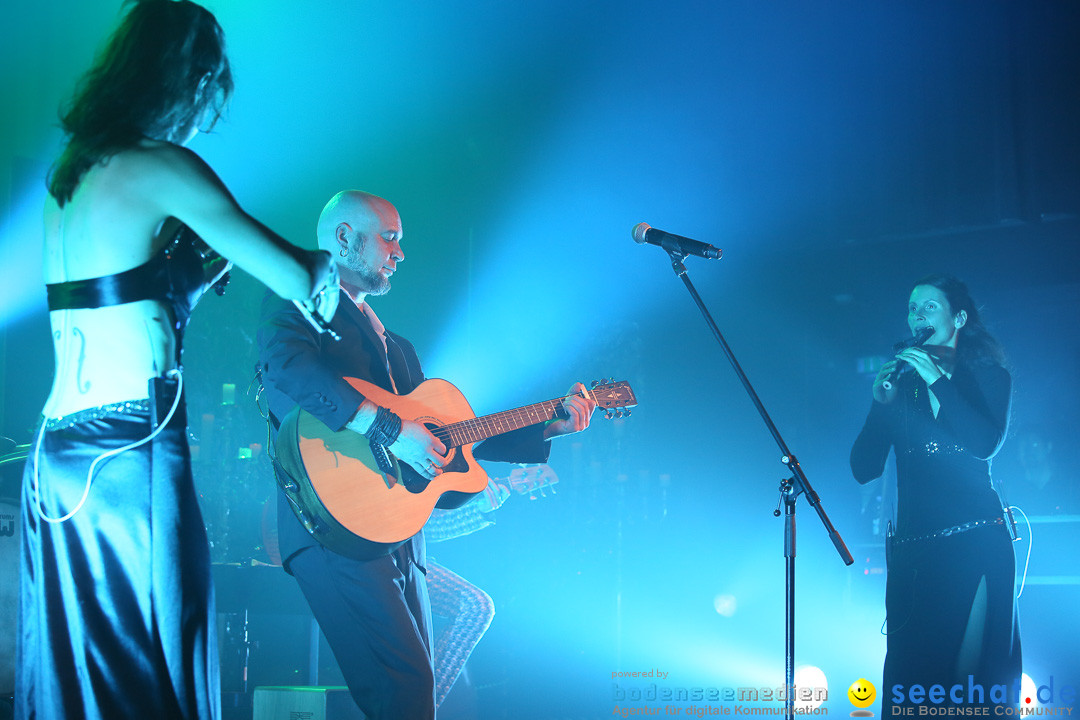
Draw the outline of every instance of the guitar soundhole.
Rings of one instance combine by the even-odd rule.
[[[468,464],[463,455],[455,450],[451,451],[450,461],[444,469],[445,472],[467,472],[469,468]]]
[[[402,475],[401,482],[409,492],[416,494],[422,493],[431,482],[420,475],[410,466],[402,462],[400,466]],[[444,468],[444,472],[465,472],[469,471],[469,465],[463,454],[451,448],[449,462]],[[426,428],[433,431],[440,427],[433,423],[425,423]]]

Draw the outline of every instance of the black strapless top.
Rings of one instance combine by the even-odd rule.
[[[171,310],[175,331],[182,332],[199,298],[211,287],[207,281],[209,266],[222,258],[188,228],[182,224],[171,240],[154,256],[144,264],[112,275],[46,285],[49,310],[90,309],[118,305],[144,300],[159,300]],[[223,293],[229,278],[228,273],[212,286],[219,295]]]

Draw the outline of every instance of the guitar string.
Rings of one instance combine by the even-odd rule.
[[[472,418],[446,427],[462,426],[466,432],[480,428],[487,430],[499,430],[488,434],[498,434],[509,430],[501,429],[503,420],[515,420],[519,422],[523,420],[529,420],[528,424],[532,424],[552,418],[552,414],[562,401],[573,395],[581,397],[583,393],[577,392],[569,395],[513,410],[496,413],[479,418]],[[541,419],[537,419],[530,413],[530,408],[541,408],[546,411]],[[613,385],[593,389],[593,393],[597,389],[617,386]],[[477,437],[473,442],[482,438]]]
[[[496,416],[488,416],[484,418],[473,418],[433,429],[432,433],[446,444],[447,440],[451,441],[451,446],[458,446],[478,441],[484,438],[548,419],[558,401],[551,401],[550,408],[547,413],[523,411],[507,411]]]
[[[489,437],[550,419],[560,403],[571,395],[567,395],[520,408],[491,414],[481,417],[472,418],[436,428],[431,431],[439,440],[449,447],[457,447]],[[582,396],[581,392],[570,394]],[[542,414],[536,410],[544,411]]]
[[[444,444],[449,439],[454,447],[477,441],[486,436],[494,435],[548,419],[557,406],[565,398],[556,398],[526,407],[501,412],[481,417],[468,419],[433,429],[432,433]],[[548,412],[531,411],[530,408],[534,408]],[[531,421],[524,424],[518,424],[525,420]],[[517,427],[506,427],[509,425],[517,425]]]

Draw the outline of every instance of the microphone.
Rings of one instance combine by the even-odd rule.
[[[710,259],[721,259],[722,250],[706,243],[683,237],[653,228],[646,223],[642,222],[633,227],[632,232],[633,239],[639,244],[651,244],[659,246],[669,252],[684,256],[690,255]]]
[[[936,332],[934,327],[930,326],[925,326],[916,332],[913,336],[896,343],[893,348],[894,352],[899,352],[906,348],[922,346]],[[913,369],[911,365],[903,362],[882,382],[882,387],[886,390],[890,390],[893,384],[898,380],[900,376]]]

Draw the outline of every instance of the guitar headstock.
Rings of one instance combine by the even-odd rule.
[[[554,485],[560,481],[553,469],[546,464],[533,466],[519,467],[511,471],[506,481],[511,490],[523,495],[528,494],[532,500],[539,496],[546,497],[548,488],[554,495],[555,491]]]
[[[589,392],[597,406],[605,411],[604,416],[607,420],[616,417],[629,417],[631,413],[629,408],[636,407],[637,403],[634,392],[627,381],[614,381],[614,379],[592,381]]]

